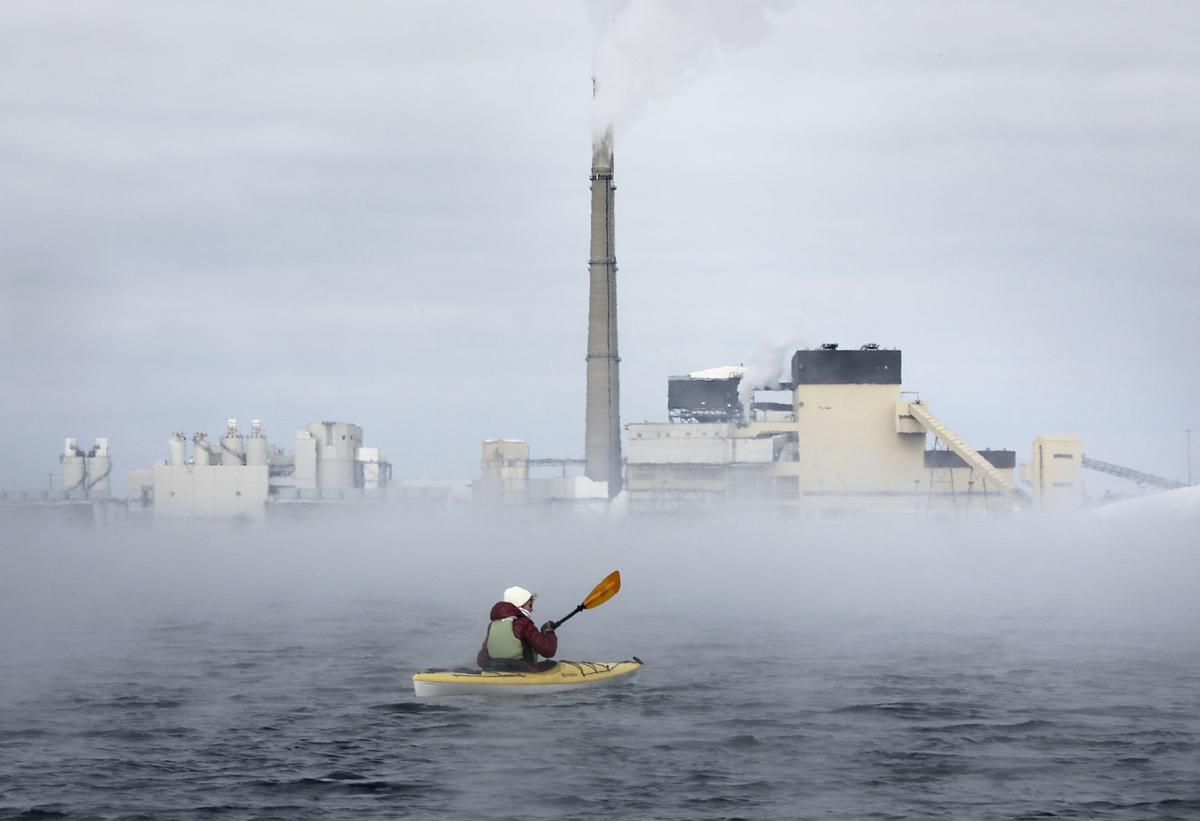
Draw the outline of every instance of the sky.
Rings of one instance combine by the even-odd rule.
[[[124,472],[163,458],[173,431],[221,433],[227,418],[260,418],[271,441],[287,446],[305,423],[332,418],[364,426],[366,444],[389,450],[397,478],[476,477],[483,438],[526,438],[535,458],[583,455],[589,173],[595,66],[634,80],[678,72],[621,115],[615,137],[622,421],[665,421],[667,376],[752,359],[775,344],[879,343],[904,349],[903,382],[974,447],[1011,447],[1023,461],[1038,433],[1078,434],[1089,456],[1180,479],[1186,477],[1185,429],[1200,431],[1200,150],[1200,8],[1191,2],[1022,4],[926,2],[615,3],[589,9],[582,3],[12,2],[0,7],[0,489],[46,488],[65,437],[108,437],[121,490]],[[619,34],[631,49],[605,48]]]

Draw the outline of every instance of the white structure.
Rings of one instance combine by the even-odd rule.
[[[381,493],[392,473],[386,450],[362,447],[363,428],[346,422],[315,422],[296,434],[294,456],[270,448],[260,420],[253,420],[248,438],[239,433],[236,420],[230,419],[220,443],[215,445],[203,431],[194,434],[191,460],[187,458],[187,437],[176,433],[168,443],[168,459],[154,465],[148,487],[146,475],[131,471],[131,491],[143,505],[152,500],[156,519],[225,519],[237,517],[262,518],[270,501],[283,501],[299,503],[362,499],[365,489]]]
[[[168,464],[174,466],[181,466],[187,464],[187,439],[186,434],[177,431],[168,444],[168,454],[169,452]]]
[[[64,446],[64,450],[60,457],[62,491],[70,498],[81,497],[86,494],[86,460],[84,451],[78,448],[76,438],[66,438]]]
[[[771,438],[755,439],[735,438],[736,426],[729,423],[701,423],[693,424],[642,423],[628,425],[629,439],[629,460],[630,464],[657,465],[690,464],[727,465],[738,463],[771,464],[774,460],[774,448]]]
[[[227,432],[221,443],[221,464],[238,465],[246,464],[244,439],[238,432],[236,419],[229,419],[227,425]]]
[[[362,428],[354,424],[326,421],[307,425],[306,430],[313,439],[316,455],[316,485],[321,491],[342,490],[363,487],[356,457],[357,450],[362,446],[363,436]]]
[[[79,447],[76,438],[65,438],[63,451],[60,455],[62,492],[68,499],[111,499],[111,477],[112,464],[108,449],[108,439],[102,437],[96,439],[92,448],[86,452]]]
[[[269,451],[268,442],[262,428],[261,420],[254,419],[252,423],[252,433],[245,446],[245,464],[249,466],[256,465],[267,465],[269,461]]]
[[[88,453],[87,470],[87,497],[95,499],[106,499],[111,498],[111,480],[112,462],[109,454],[107,438],[97,438],[93,447]]]
[[[207,434],[202,432],[196,432],[193,437],[193,464],[197,466],[209,466],[215,464],[220,464],[220,457],[219,453],[214,454],[213,449],[207,438]]]
[[[783,437],[744,438],[738,436],[739,426],[728,422],[708,423],[644,423],[628,425],[628,471],[626,484],[632,509],[670,511],[708,506],[717,500],[732,496],[750,497],[769,494],[773,480],[767,475],[784,445]]]
[[[355,459],[359,466],[359,472],[361,476],[361,485],[364,490],[376,490],[387,487],[390,477],[390,464],[386,449],[358,447],[356,451]]]
[[[195,463],[190,465],[174,466],[159,462],[153,466],[154,514],[156,519],[225,519],[242,516],[251,519],[261,519],[264,515],[268,492],[268,466],[216,465]]]
[[[307,430],[296,432],[294,443],[294,459],[293,482],[295,488],[299,491],[315,491],[317,487],[317,443],[315,437]]]

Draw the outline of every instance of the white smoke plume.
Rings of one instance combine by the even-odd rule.
[[[787,373],[791,357],[795,350],[804,346],[797,337],[781,337],[763,343],[751,353],[744,363],[744,373],[739,385],[739,400],[743,407],[745,418],[749,419],[755,390],[765,388],[770,388],[788,379]]]
[[[656,101],[666,98],[687,86],[712,63],[721,51],[749,47],[761,42],[772,30],[772,16],[791,8],[791,0],[585,0],[595,35],[594,57],[595,95],[593,127],[596,134],[633,122]]]

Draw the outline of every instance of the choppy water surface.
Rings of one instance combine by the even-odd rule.
[[[866,524],[736,520],[580,526],[572,520],[526,523],[360,517],[292,527],[46,533],[37,527],[0,529],[0,818],[346,818],[350,817],[663,818],[1200,818],[1200,553],[1194,547],[1195,520],[1136,522],[1134,527],[1012,526],[921,528],[908,521]],[[561,650],[566,658],[612,660],[638,655],[647,665],[637,686],[538,696],[414,699],[409,676],[416,670],[472,661],[493,600],[511,583],[539,590],[538,618],[561,616],[615,566],[625,578],[620,596],[562,627]]]
[[[0,805],[6,817],[427,817],[434,814],[511,817],[1013,817],[1182,818],[1200,815],[1196,772],[1200,757],[1200,651],[1147,635],[1082,632],[1051,621],[1008,619],[986,633],[952,630],[912,632],[878,621],[790,627],[716,618],[704,625],[621,615],[613,618],[613,632],[629,630],[629,650],[648,661],[638,686],[540,697],[467,697],[416,701],[407,678],[431,661],[470,657],[482,627],[462,614],[415,611],[396,601],[372,600],[310,606],[280,601],[194,616],[84,624],[63,620],[31,646],[9,648],[0,720]]]

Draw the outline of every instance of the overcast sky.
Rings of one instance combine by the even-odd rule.
[[[261,418],[272,441],[286,445],[306,422],[333,418],[363,425],[367,444],[390,449],[397,477],[475,477],[484,437],[527,438],[536,457],[582,455],[593,29],[582,3],[8,2],[0,5],[0,308],[3,381],[0,488],[44,488],[65,436],[109,436],[117,474],[163,457],[172,431],[220,433],[227,417]],[[975,447],[1012,447],[1024,461],[1038,432],[1080,434],[1088,455],[1181,479],[1186,473],[1184,429],[1200,427],[1200,5],[1190,2],[1032,4],[944,2],[779,3],[758,43],[727,44],[615,135],[623,421],[664,420],[667,375],[745,360],[771,341],[877,343],[904,349],[904,382]]]

